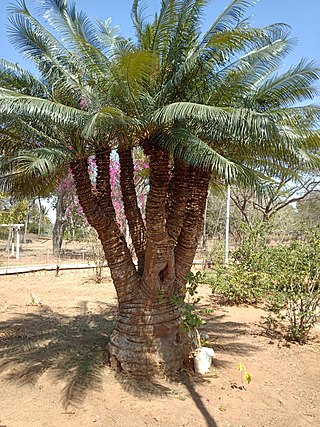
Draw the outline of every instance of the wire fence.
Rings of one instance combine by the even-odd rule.
[[[107,268],[107,264],[104,258],[101,245],[96,243],[93,245],[86,241],[64,242],[58,255],[53,253],[52,242],[50,238],[46,237],[28,236],[25,242],[21,242],[17,257],[17,249],[6,240],[0,240],[0,275],[19,274],[40,271],[56,271],[57,273],[61,270],[73,270],[94,269],[95,271]],[[210,268],[211,262],[200,249],[197,253],[194,262],[194,269],[200,269]]]

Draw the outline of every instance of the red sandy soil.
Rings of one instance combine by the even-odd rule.
[[[203,287],[201,305],[214,311],[206,316],[207,324],[201,329],[209,335],[209,346],[213,347],[216,355],[210,373],[204,376],[198,376],[186,371],[172,381],[138,382],[125,376],[116,375],[104,364],[103,355],[108,336],[112,330],[116,313],[115,291],[108,276],[101,284],[94,283],[92,270],[74,272],[60,271],[58,278],[52,272],[13,276],[0,276],[0,427],[57,426],[150,426],[175,427],[182,426],[255,427],[320,426],[320,328],[315,328],[309,343],[303,346],[287,342],[281,332],[270,333],[263,318],[268,315],[262,308],[222,306],[220,300],[211,296],[209,288]],[[53,263],[57,261],[51,254],[51,241],[31,237],[32,243],[22,245],[21,257],[18,261],[0,252],[0,267]],[[244,364],[253,376],[252,384],[246,385],[237,369],[239,363]],[[86,246],[80,243],[66,244],[67,253],[81,252]],[[83,259],[69,257],[64,262],[81,262]],[[6,242],[0,242],[3,250]]]
[[[103,350],[113,326],[116,313],[115,293],[110,278],[106,277],[102,283],[96,284],[92,278],[92,271],[70,272],[61,271],[58,277],[52,272],[0,277],[0,426],[15,427],[69,427],[106,426],[129,427],[203,427],[207,426],[230,427],[320,427],[320,329],[315,328],[310,341],[303,346],[287,342],[281,332],[270,334],[262,317],[267,315],[263,308],[222,306],[218,299],[211,296],[209,288],[203,286],[201,305],[214,311],[206,316],[207,324],[201,329],[209,335],[209,345],[215,349],[215,357],[209,375],[199,376],[186,371],[173,380],[159,380],[152,382],[138,382],[129,377],[113,373],[103,362]],[[241,361],[254,377],[249,385],[242,381],[237,367]]]

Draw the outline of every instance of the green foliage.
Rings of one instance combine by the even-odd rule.
[[[265,222],[258,222],[253,226],[249,227],[247,224],[243,223],[240,225],[241,231],[242,241],[239,247],[235,250],[233,254],[233,258],[236,264],[241,265],[245,270],[255,272],[259,271],[262,262],[261,256],[266,246],[266,234],[270,228],[270,224]]]
[[[222,264],[224,259],[225,250],[224,249],[225,244],[224,241],[216,240],[214,240],[207,254],[208,259],[211,261],[213,266],[217,266]]]
[[[296,241],[287,246],[269,249],[268,253],[270,262],[270,275],[272,278],[273,289],[269,296],[269,303],[270,309],[276,313],[281,319],[285,319],[289,322],[290,328],[290,335],[292,339],[301,343],[305,343],[311,329],[320,318],[319,306],[320,302],[320,228],[310,229],[304,240]]]
[[[196,312],[196,305],[200,300],[201,298],[197,296],[198,292],[198,288],[199,284],[203,282],[203,274],[200,272],[195,273],[190,272],[186,277],[187,281],[186,287],[183,291],[181,296],[172,297],[172,301],[177,304],[180,309],[183,323],[185,328],[188,332],[193,329],[198,327],[205,323],[199,316]]]
[[[260,277],[260,273],[249,271],[239,265],[233,265],[229,266],[220,266],[211,271],[206,274],[207,281],[212,286],[212,293],[222,295],[226,298],[228,302],[233,304],[254,303],[258,302],[264,296],[264,292],[259,283]]]
[[[9,224],[13,224],[24,223],[26,215],[28,211],[28,203],[25,199],[19,202],[12,202],[11,200],[7,199],[5,195],[0,193],[0,198],[3,206],[0,210],[0,223]]]
[[[206,277],[212,288],[213,293],[224,295],[229,303],[237,304],[248,303],[256,303],[264,297],[268,286],[265,273],[261,267],[265,262],[264,252],[265,244],[265,237],[268,226],[264,223],[259,223],[252,228],[242,223],[242,242],[232,255],[233,261],[227,266],[218,266],[210,272],[207,272]]]
[[[86,14],[78,11],[68,1],[45,0],[38,11],[44,20],[33,17],[25,0],[10,7],[10,39],[16,49],[37,66],[39,78],[8,61],[0,60],[0,123],[7,142],[0,164],[3,177],[3,185],[13,192],[38,194],[41,189],[50,191],[55,180],[51,177],[61,177],[72,160],[94,155],[96,147],[114,149],[123,137],[130,146],[144,146],[147,135],[157,147],[165,148],[173,155],[197,167],[207,166],[215,171],[217,181],[241,182],[255,189],[263,171],[272,176],[282,166],[288,167],[314,160],[309,155],[309,148],[319,146],[319,137],[314,131],[319,119],[319,107],[314,105],[295,108],[295,104],[317,95],[315,84],[320,76],[320,71],[313,62],[303,61],[286,71],[278,70],[294,44],[286,24],[275,24],[259,29],[250,26],[250,21],[245,18],[248,7],[255,1],[243,0],[232,1],[204,33],[201,28],[206,1],[190,0],[161,1],[158,13],[144,14],[145,5],[138,1],[133,1],[132,18],[136,36],[135,41],[118,36],[118,28],[112,28],[109,21],[90,22]]]
[[[297,203],[297,212],[301,221],[305,225],[309,225],[309,227],[313,227],[320,226],[320,218],[319,214],[320,210],[320,198],[318,192],[313,192],[309,196],[302,200]]]
[[[187,282],[185,288],[180,296],[175,296],[171,298],[172,303],[176,304],[179,308],[184,328],[187,333],[191,343],[191,346],[195,348],[199,347],[201,343],[199,334],[197,328],[206,323],[199,314],[206,314],[212,311],[210,310],[197,310],[196,305],[201,299],[198,295],[198,286],[203,282],[204,278],[204,274],[199,271],[195,274],[191,272],[186,276]]]
[[[187,276],[186,275],[187,283],[185,290],[191,297],[195,297],[195,296],[198,292],[198,287],[202,282],[203,284],[203,275],[204,274],[199,271],[194,274],[193,272],[189,272]],[[196,302],[200,301],[198,297]]]
[[[254,303],[263,300],[267,301],[269,309],[275,313],[281,319],[289,322],[290,338],[301,343],[306,342],[310,330],[320,318],[320,228],[309,229],[304,235],[304,239],[292,241],[289,245],[280,245],[276,247],[267,247],[265,243],[265,234],[267,230],[263,224],[258,224],[256,228],[244,228],[244,234],[242,243],[239,248],[234,251],[232,264],[225,266],[220,266],[206,273],[206,279],[212,287],[213,293],[224,295],[230,303],[236,304],[247,303]]]
[[[239,363],[238,366],[238,371],[240,372],[241,376],[241,383],[243,388],[243,379],[245,379],[247,381],[248,385],[250,384],[253,378],[252,374],[247,370],[246,366],[241,363]]]

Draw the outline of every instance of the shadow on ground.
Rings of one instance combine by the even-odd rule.
[[[66,381],[62,394],[62,403],[65,408],[70,404],[77,406],[82,403],[85,398],[88,389],[101,389],[102,371],[104,367],[104,357],[108,340],[114,326],[115,307],[108,306],[98,314],[93,314],[87,310],[87,304],[83,303],[80,313],[70,317],[53,311],[48,307],[40,307],[37,312],[19,316],[0,323],[0,373],[4,373],[4,380],[15,381],[21,385],[36,383],[40,376],[49,370],[55,379]]]
[[[48,307],[40,307],[37,312],[20,315],[12,319],[0,323],[0,371],[8,381],[14,381],[22,385],[36,382],[47,370],[51,373],[54,379],[63,380],[66,384],[62,393],[62,403],[65,408],[70,404],[77,406],[83,402],[89,390],[100,390],[102,385],[102,374],[105,364],[106,347],[111,333],[114,327],[116,309],[114,305],[108,305],[98,314],[91,313],[85,301],[78,314],[74,316],[68,316],[53,311]],[[223,314],[211,313],[205,316],[207,321],[204,330],[209,334],[209,343],[219,355],[214,359],[214,367],[222,367],[229,363],[222,359],[223,353],[243,355],[258,351],[257,347],[242,342],[237,338],[246,333],[246,324],[227,321]],[[186,371],[168,380],[182,384],[203,417],[208,427],[215,427],[216,423],[207,409],[197,389],[201,384],[212,380],[210,376],[205,378]],[[118,373],[117,378],[125,390],[139,397],[144,397],[151,394],[172,396],[174,388],[157,381],[138,380]]]
[[[124,390],[140,398],[148,398],[149,395],[164,397],[164,396],[177,398],[181,400],[185,400],[188,394],[195,405],[206,423],[207,427],[217,427],[215,420],[206,407],[205,403],[196,388],[201,384],[208,383],[210,379],[184,371],[183,371],[172,377],[166,378],[168,386],[172,384],[172,387],[165,386],[155,380],[139,379],[122,374],[117,374],[117,378]],[[176,387],[177,382],[185,387],[185,392],[180,391]]]
[[[148,395],[173,396],[184,399],[186,394],[180,395],[173,383],[178,383],[184,386],[186,392],[190,397],[200,413],[208,427],[218,427],[211,413],[208,411],[206,403],[201,396],[201,385],[212,381],[213,376],[210,373],[204,376],[195,374],[191,369],[187,369],[174,376],[166,380],[172,381],[173,387],[164,386],[160,382],[134,378],[118,373],[117,378],[124,390],[138,397],[147,397]],[[207,346],[212,346],[216,352],[216,356],[213,360],[213,368],[225,368],[230,362],[223,359],[224,354],[245,356],[261,350],[258,346],[251,345],[238,339],[247,333],[249,326],[245,323],[229,321],[227,317],[223,314],[213,313],[210,312],[202,316],[206,321],[206,325],[200,329],[209,335]],[[208,308],[208,306],[199,306],[199,310]]]
[[[225,314],[218,311],[214,311],[203,316],[206,322],[204,326],[200,329],[208,336],[208,344],[204,344],[213,348],[215,352],[215,356],[213,360],[213,366],[217,368],[222,368],[226,367],[231,363],[223,359],[224,355],[236,355],[239,357],[244,357],[262,350],[258,347],[260,346],[250,344],[242,339],[241,338],[249,333],[251,325],[244,322],[236,322],[230,321],[230,316],[226,316]]]

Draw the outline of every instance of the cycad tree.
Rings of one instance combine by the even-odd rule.
[[[317,93],[313,85],[319,76],[319,70],[312,64],[302,63],[282,75],[274,74],[293,44],[287,26],[279,24],[260,29],[250,27],[243,15],[253,0],[233,0],[205,32],[201,33],[201,20],[207,0],[162,0],[158,13],[149,22],[144,16],[138,0],[133,1],[132,17],[136,35],[135,40],[124,39],[111,29],[108,21],[93,25],[83,12],[79,12],[66,0],[41,0],[41,11],[47,22],[55,30],[52,34],[30,14],[24,1],[17,2],[12,8],[10,37],[17,48],[37,65],[41,78],[37,79],[18,67],[5,61],[1,63],[0,115],[3,129],[13,127],[20,136],[3,147],[2,167],[5,185],[13,188],[24,182],[34,185],[44,185],[69,164],[73,174],[78,197],[88,221],[96,230],[101,241],[117,293],[119,306],[118,321],[109,343],[110,360],[112,365],[137,375],[174,372],[181,367],[185,352],[185,343],[179,311],[174,302],[174,296],[184,294],[187,274],[191,268],[200,232],[209,182],[212,177],[223,182],[238,181],[258,188],[262,173],[272,174],[279,168],[316,161],[314,153],[319,142],[314,130],[319,114],[319,107],[293,107],[297,101],[311,98]],[[117,222],[111,195],[109,160],[116,152],[120,160],[122,197],[135,254],[131,254]],[[144,219],[138,206],[133,177],[133,154],[137,147],[141,147],[150,162],[149,191]],[[97,168],[94,183],[89,174],[88,161],[93,157]]]

